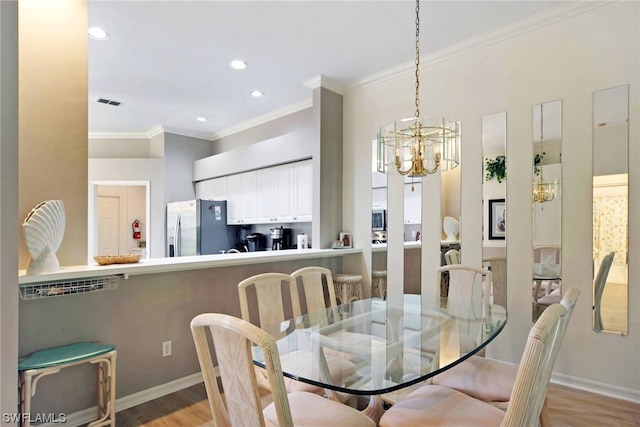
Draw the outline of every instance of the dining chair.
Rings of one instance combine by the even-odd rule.
[[[615,256],[615,252],[611,252],[603,258],[594,283],[594,304],[593,308],[594,314],[594,330],[598,332],[602,331],[604,328],[601,312],[601,304],[605,286],[607,281],[607,279],[612,263]]]
[[[496,360],[473,356],[462,363],[434,377],[432,381],[433,384],[451,388],[502,409],[507,409],[511,397],[518,370],[517,366]],[[549,369],[553,369],[553,364],[558,352],[575,305],[580,292],[578,286],[574,285],[568,289],[561,303],[568,311],[562,318],[559,331],[550,358]],[[543,427],[549,425],[547,411],[546,399],[541,410],[541,423]]]
[[[284,311],[285,289],[290,295],[292,313],[294,318],[302,316],[295,277],[282,273],[264,273],[249,277],[238,284],[241,313],[242,319],[259,327],[282,324],[288,319]],[[329,373],[335,379],[349,377],[354,374],[356,369],[353,363],[342,358],[327,355],[326,357]],[[314,369],[309,357],[301,357],[300,352],[292,352],[282,358],[283,365],[290,367],[296,365],[296,371],[300,372],[306,369]],[[303,391],[320,394],[325,394],[325,390],[318,386],[291,379],[285,378],[285,387],[288,392]],[[267,380],[267,374],[265,370],[256,366],[257,375],[260,387],[270,392],[270,385]],[[254,289],[258,322],[252,322],[248,293],[250,289]],[[281,337],[276,335],[276,339]]]
[[[534,267],[534,273],[541,276],[560,277],[561,269],[561,246],[555,245],[538,245],[533,247]],[[538,280],[534,281],[532,288],[534,299],[549,294],[554,290],[560,288],[561,279]]]
[[[445,260],[447,265],[460,264],[461,264],[461,258],[460,251],[456,249],[449,249],[445,254]]]
[[[191,328],[200,366],[202,371],[214,427],[252,427],[277,426],[287,427],[300,426],[325,426],[336,425],[352,427],[371,427],[376,425],[370,418],[354,409],[312,393],[298,392],[287,394],[283,378],[282,369],[275,339],[269,334],[251,323],[229,315],[217,313],[205,313],[195,316],[191,322]],[[256,372],[253,368],[252,344],[257,345],[264,354],[267,377],[272,393],[273,402],[263,409]],[[209,331],[220,373],[222,393],[219,389],[211,352],[207,330]]]
[[[441,385],[429,385],[423,386],[389,409],[380,419],[379,427],[398,427],[421,426],[428,423],[440,426],[460,426],[464,425],[483,426],[534,426],[538,424],[556,353],[555,348],[561,335],[563,322],[568,310],[561,303],[550,307],[540,316],[530,331],[513,387],[506,412],[492,405],[472,397],[454,389]]]
[[[489,257],[483,258],[483,262],[488,263],[492,276],[492,291],[491,295],[492,299],[491,303],[507,308],[507,258],[498,256],[496,257]]]
[[[296,280],[300,279],[302,290],[298,295],[305,295],[300,300],[300,305],[305,304],[310,325],[327,326],[330,320],[337,320],[341,318],[336,298],[333,277],[331,270],[320,266],[311,266],[298,269],[291,274]],[[336,363],[335,358],[339,358],[354,364],[354,369],[351,375],[355,374],[355,369],[357,369],[356,360],[349,355],[329,349],[324,349],[329,367],[329,375],[334,376],[331,370],[331,365]],[[330,336],[335,339],[344,340],[352,343],[361,340],[368,342],[371,336],[345,331],[338,331]],[[357,402],[356,396],[326,389],[326,395],[331,398],[355,406]],[[329,319],[330,315],[334,319]]]

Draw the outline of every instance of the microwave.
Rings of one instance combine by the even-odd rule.
[[[382,209],[374,209],[372,212],[372,230],[377,231],[386,231],[386,210]]]

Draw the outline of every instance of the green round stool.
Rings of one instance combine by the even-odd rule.
[[[20,413],[25,414],[22,418],[21,426],[30,426],[31,398],[35,395],[37,382],[43,377],[57,373],[65,368],[86,363],[97,364],[98,370],[98,419],[88,424],[87,427],[110,426],[115,426],[115,400],[116,378],[116,351],[114,345],[94,343],[81,342],[62,346],[43,349],[32,353],[18,362],[20,394]]]

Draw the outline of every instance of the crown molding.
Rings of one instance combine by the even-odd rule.
[[[164,133],[169,133],[187,137],[202,139],[212,141],[213,139],[213,133],[207,133],[188,130],[162,125]]]
[[[222,130],[213,134],[213,135],[210,139],[214,140],[222,138],[242,131],[270,121],[274,120],[299,111],[309,108],[313,105],[312,98],[309,98],[299,103],[293,104],[288,106],[254,118]]]
[[[322,75],[319,75],[314,77],[303,82],[303,84],[312,90],[321,87],[325,88],[337,93],[337,94],[344,95],[345,89],[343,85],[334,80]]]
[[[521,35],[592,10],[612,3],[617,0],[590,0],[586,1],[574,1],[547,11],[540,14],[514,23],[493,31],[489,32],[442,49],[420,58],[421,67],[432,65],[466,54]],[[377,73],[372,74],[361,79],[346,89],[346,93],[372,86],[414,71],[416,63],[413,60],[400,64]]]

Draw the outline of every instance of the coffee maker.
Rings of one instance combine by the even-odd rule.
[[[292,247],[291,236],[292,229],[288,228],[283,228],[282,226],[278,228],[274,228],[270,229],[270,236],[272,240],[272,250],[277,250],[288,249]]]
[[[261,233],[255,232],[247,235],[248,247],[249,252],[264,251],[266,250],[266,236]]]

